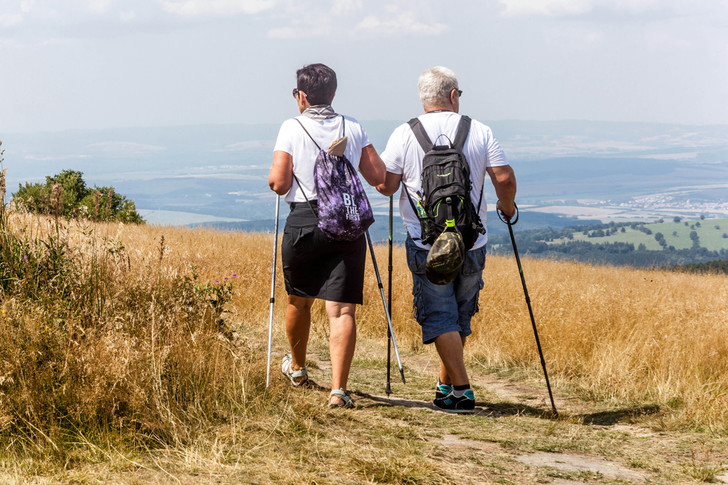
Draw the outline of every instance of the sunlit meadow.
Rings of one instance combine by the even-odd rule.
[[[2,214],[0,267],[2,299],[0,325],[0,439],[8,456],[67,462],[78,452],[79,444],[96,451],[100,442],[114,443],[123,450],[192,449],[204,439],[204,462],[222,460],[209,436],[213,429],[245,454],[255,453],[257,441],[277,436],[291,439],[291,423],[281,430],[281,418],[303,425],[324,407],[325,399],[294,402],[276,370],[285,342],[283,319],[285,298],[279,261],[274,312],[273,385],[265,388],[273,234],[250,234],[142,225],[107,224],[34,216],[5,209]],[[575,394],[586,400],[614,406],[653,406],[660,409],[661,426],[725,434],[728,429],[728,288],[726,276],[686,274],[528,259],[523,257],[524,271],[554,392]],[[489,256],[473,334],[466,347],[471,374],[501,373],[537,381],[542,373],[515,260]],[[419,329],[411,314],[411,283],[402,246],[394,248],[392,308],[395,334],[406,369],[409,359],[434,355],[434,349],[421,344]],[[374,272],[368,261],[363,305],[358,309],[358,360],[383,361],[382,347],[386,342],[386,322]],[[311,346],[325,346],[329,328],[321,305],[315,305]],[[375,251],[386,289],[387,247],[377,244]],[[307,447],[305,433],[287,444]]]

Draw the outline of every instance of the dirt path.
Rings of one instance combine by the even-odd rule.
[[[206,431],[192,442],[141,452],[137,449],[127,452],[105,444],[82,446],[75,452],[87,454],[73,466],[45,468],[31,459],[26,463],[0,462],[0,483],[92,483],[165,484],[169,483],[366,485],[383,483],[428,485],[531,484],[687,484],[728,483],[728,437],[703,432],[670,428],[669,410],[643,403],[620,405],[586,401],[558,386],[553,389],[559,417],[554,419],[544,381],[537,375],[531,380],[503,377],[473,366],[471,377],[476,396],[476,411],[469,415],[455,415],[436,410],[431,401],[439,362],[432,349],[401,351],[407,383],[402,385],[396,366],[392,367],[391,395],[385,394],[386,358],[380,341],[360,339],[348,387],[357,403],[354,410],[326,409],[331,370],[325,338],[319,336],[311,341],[307,365],[315,385],[293,388],[280,373],[281,343],[273,351],[270,389],[251,397],[251,402],[263,408],[262,412],[250,411]]]
[[[611,408],[554,390],[555,405],[559,413],[558,420],[551,417],[551,405],[545,383],[517,381],[492,374],[476,374],[471,378],[477,396],[475,417],[449,415],[437,410],[432,404],[432,376],[436,375],[438,363],[436,356],[422,353],[406,356],[407,386],[401,385],[395,364],[392,368],[393,393],[387,396],[380,382],[368,382],[360,376],[372,373],[353,369],[351,381],[358,384],[352,390],[359,409],[401,408],[416,415],[406,418],[430,429],[428,440],[437,459],[455,476],[462,475],[455,483],[541,483],[564,484],[599,483],[728,483],[728,447],[725,440],[707,434],[661,429],[659,407],[639,405],[626,408]],[[328,374],[330,366],[325,353],[311,355],[318,374]],[[473,461],[487,467],[472,466]]]

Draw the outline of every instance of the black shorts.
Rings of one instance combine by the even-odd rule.
[[[317,220],[308,203],[291,203],[291,211],[287,219],[284,230],[281,250],[283,271],[286,290],[289,295],[320,299],[337,302],[363,304],[363,286],[366,252],[366,240],[364,235],[353,241],[337,241],[329,239],[317,226]]]

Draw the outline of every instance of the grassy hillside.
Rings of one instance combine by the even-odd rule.
[[[517,226],[515,230],[518,247],[522,254],[540,258],[578,261],[591,264],[625,265],[642,268],[666,268],[675,267],[688,269],[691,264],[728,260],[728,235],[725,231],[728,219],[694,219],[669,222],[644,223],[638,222],[611,222],[607,224],[590,224],[569,227],[559,230],[553,228],[530,230]],[[491,235],[489,243],[492,254],[509,255],[513,251],[509,236]]]
[[[728,249],[728,219],[715,219],[695,220],[691,219],[678,222],[668,222],[644,224],[638,225],[642,230],[629,226],[625,226],[625,232],[618,231],[608,236],[596,237],[588,237],[594,231],[584,231],[573,233],[574,240],[584,240],[594,243],[609,243],[620,242],[631,243],[637,246],[644,244],[648,250],[660,250],[661,246],[655,238],[656,233],[662,233],[667,246],[672,246],[676,249],[690,249],[693,244],[690,234],[694,230],[699,238],[700,245],[713,252],[722,249]],[[555,242],[565,242],[565,240],[556,240]],[[644,229],[648,229],[649,233],[645,233]]]
[[[326,387],[293,390],[280,377],[277,369],[284,346],[284,292],[279,261],[276,295],[272,384],[265,388],[272,234],[240,234],[178,228],[68,222],[4,212],[0,229],[2,310],[0,317],[0,482],[137,483],[548,483],[563,479],[615,483],[637,476],[658,483],[685,483],[716,478],[728,460],[728,326],[726,277],[596,266],[524,258],[524,270],[561,418],[552,421],[518,272],[512,258],[490,256],[467,354],[479,408],[477,415],[455,417],[430,410],[437,361],[433,347],[421,345],[419,329],[411,314],[411,283],[402,246],[394,248],[393,321],[408,383],[393,383],[394,395],[385,397],[386,325],[372,267],[367,267],[364,303],[358,310],[358,346],[350,383],[360,407],[350,413],[326,410]],[[328,326],[321,304],[314,306],[310,366],[312,377],[324,387],[329,373],[327,351]],[[570,453],[619,465],[619,471],[561,471],[557,464],[543,466],[527,461],[543,453]],[[386,246],[376,246],[379,269],[386,276]]]

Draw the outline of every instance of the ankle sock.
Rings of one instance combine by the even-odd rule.
[[[470,385],[468,384],[464,384],[466,385],[457,385],[453,386],[453,395],[456,397],[462,397],[465,393],[466,391],[471,389]]]

